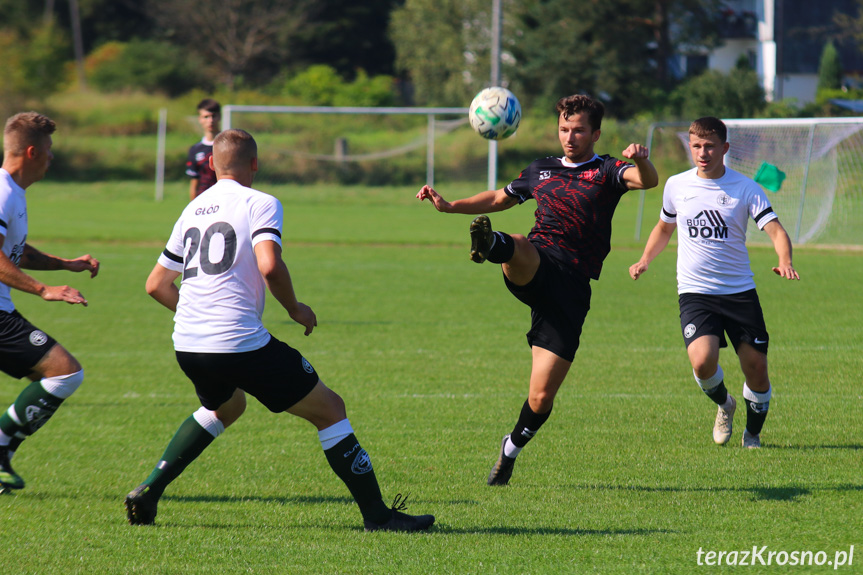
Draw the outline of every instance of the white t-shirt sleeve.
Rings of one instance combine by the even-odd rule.
[[[770,203],[763,190],[760,186],[754,184],[749,187],[750,195],[748,204],[750,217],[755,221],[759,229],[763,229],[766,224],[778,218],[778,215],[774,212]]]
[[[262,194],[253,199],[250,209],[250,228],[252,244],[254,246],[261,241],[268,240],[274,241],[281,246],[281,240],[283,220],[283,209],[280,201],[271,196]]]
[[[184,264],[184,239],[182,235],[182,224],[183,218],[181,217],[175,224],[166,247],[158,259],[158,263],[167,269],[182,273]]]
[[[660,211],[660,220],[671,224],[676,223],[677,211],[673,201],[674,195],[674,185],[675,179],[673,177],[668,179],[664,188],[662,202],[662,207]]]

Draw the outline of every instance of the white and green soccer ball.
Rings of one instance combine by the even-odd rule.
[[[501,87],[490,87],[481,91],[474,97],[469,110],[469,118],[472,128],[483,138],[491,140],[502,140],[514,134],[518,128],[521,117],[521,106],[514,94],[505,88]]]

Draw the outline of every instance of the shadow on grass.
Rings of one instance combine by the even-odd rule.
[[[773,449],[798,450],[845,450],[854,451],[863,449],[863,445],[859,444],[837,445],[779,445],[769,444],[764,447],[772,450]]]
[[[570,536],[611,536],[615,535],[632,536],[647,536],[659,534],[673,534],[677,531],[665,529],[584,529],[574,528],[540,527],[499,526],[491,527],[467,528],[449,528],[444,525],[436,525],[431,531],[449,534],[482,535],[547,535]]]
[[[754,500],[767,501],[793,501],[804,496],[810,495],[814,492],[834,492],[857,491],[863,490],[863,485],[844,484],[833,487],[809,487],[794,485],[779,487],[760,487],[756,486],[750,487],[743,486],[737,487],[682,487],[619,485],[571,485],[570,487],[577,490],[638,491],[638,492],[673,493],[727,492],[734,493],[752,493]]]
[[[159,501],[170,501],[196,503],[203,503],[232,502],[243,503],[247,502],[274,503],[285,505],[298,504],[317,504],[328,503],[353,504],[354,500],[350,497],[332,496],[258,496],[254,495],[242,496],[210,495],[180,496],[164,495]]]

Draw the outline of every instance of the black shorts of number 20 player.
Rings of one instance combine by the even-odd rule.
[[[529,199],[537,201],[536,222],[527,238],[539,251],[540,263],[534,278],[526,286],[517,286],[504,277],[505,283],[513,295],[531,308],[532,325],[527,335],[529,345],[546,349],[569,361],[573,361],[578,346],[583,324],[590,306],[591,291],[590,280],[599,278],[603,262],[610,251],[612,217],[621,197],[629,190],[622,178],[623,172],[634,165],[609,156],[595,156],[590,161],[574,165],[564,158],[550,157],[534,161],[505,190],[507,194],[522,203]]]
[[[199,353],[176,351],[176,357],[180,367],[193,384],[202,406],[213,411],[230,399],[237,387],[253,396],[272,412],[277,413],[283,412],[305,397],[317,384],[319,377],[313,366],[295,349],[272,336],[270,340],[263,348],[252,351],[236,353]]]

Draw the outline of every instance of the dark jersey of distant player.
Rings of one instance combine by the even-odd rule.
[[[633,165],[604,154],[578,166],[562,158],[550,157],[534,161],[519,176],[505,188],[506,193],[521,203],[532,198],[536,200],[538,206],[535,214],[536,222],[528,237],[532,243],[565,269],[572,269],[589,278],[599,279],[603,261],[610,251],[610,244],[613,213],[621,197],[628,189],[621,174]]]
[[[208,144],[203,141],[200,141],[189,149],[188,158],[186,164],[186,173],[189,177],[198,179],[198,183],[196,193],[196,197],[216,183],[216,174],[209,166],[209,159],[212,155],[212,141]]]

